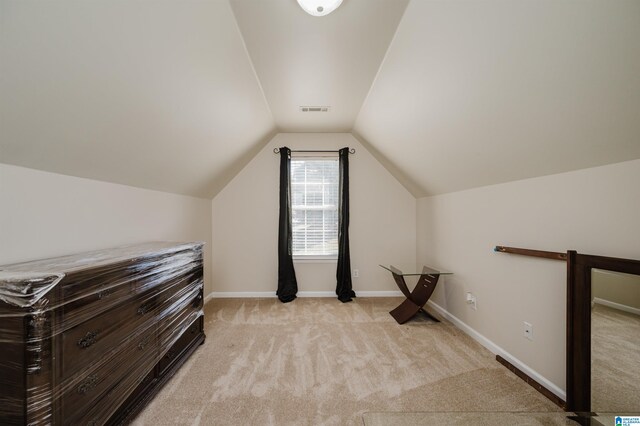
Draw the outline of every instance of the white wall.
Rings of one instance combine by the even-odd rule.
[[[111,247],[119,245],[149,241],[205,241],[205,291],[210,290],[211,205],[209,200],[143,189],[0,164],[0,264],[5,264]]]
[[[640,314],[640,275],[634,275],[596,269],[592,269],[591,279],[592,285],[592,296],[597,303],[602,303],[606,305],[638,314]]]
[[[275,292],[277,285],[277,254],[279,155],[272,153],[275,147],[287,146],[292,149],[337,149],[348,146],[356,149],[356,154],[350,157],[350,236],[352,269],[359,269],[360,278],[353,278],[354,291],[393,291],[397,289],[390,274],[379,267],[378,263],[415,263],[416,233],[416,200],[396,179],[391,176],[351,134],[278,134],[278,135],[212,200],[213,234],[213,288],[215,292]],[[336,261],[329,263],[295,263],[299,291],[335,291]]]
[[[417,208],[418,234],[418,259],[455,272],[436,292],[433,301],[561,389],[565,389],[566,266],[564,262],[497,253],[491,250],[496,245],[502,245],[563,252],[572,249],[582,253],[636,259],[640,259],[640,190],[640,160],[617,164],[419,199]],[[477,311],[473,311],[464,301],[465,291],[472,291],[477,297]],[[523,337],[523,320],[532,323],[534,340],[530,341]]]

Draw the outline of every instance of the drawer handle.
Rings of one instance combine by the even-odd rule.
[[[143,304],[138,308],[137,313],[140,315],[144,315],[152,310],[152,307],[149,305],[151,304]]]
[[[202,294],[198,294],[196,298],[194,298],[193,307],[198,307],[202,304],[201,303],[203,297]]]
[[[87,332],[87,334],[82,338],[78,340],[77,344],[81,349],[85,349],[88,348],[94,344],[97,340],[97,338],[99,331],[94,331],[92,332]]]
[[[101,300],[108,297],[112,295],[114,291],[113,289],[104,289],[98,292],[98,299]]]
[[[87,377],[85,380],[77,389],[78,394],[83,395],[85,394],[94,388],[97,384],[98,376],[95,374],[92,375]]]

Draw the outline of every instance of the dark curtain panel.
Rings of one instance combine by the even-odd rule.
[[[345,302],[349,302],[356,296],[352,288],[350,257],[349,240],[348,228],[349,224],[349,148],[344,148],[339,150],[339,194],[340,198],[339,205],[339,219],[338,228],[339,238],[337,272],[336,276],[337,280],[336,293],[340,301]]]
[[[280,154],[280,177],[279,200],[279,228],[278,251],[278,284],[277,295],[280,301],[284,303],[293,301],[296,297],[298,289],[292,257],[292,224],[291,201],[290,168],[290,158],[291,150],[286,147],[282,147],[279,152]]]

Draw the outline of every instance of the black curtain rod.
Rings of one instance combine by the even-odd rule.
[[[313,153],[337,153],[340,151],[338,150],[291,150],[291,152]],[[355,154],[355,149],[353,148],[348,149],[349,154]],[[273,151],[276,155],[280,152],[279,148],[274,148]]]

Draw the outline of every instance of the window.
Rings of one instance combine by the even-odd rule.
[[[291,162],[291,186],[293,238],[292,244],[293,256],[300,258],[323,258],[336,259],[338,254],[338,201],[339,171],[337,158],[326,158],[292,157]]]

